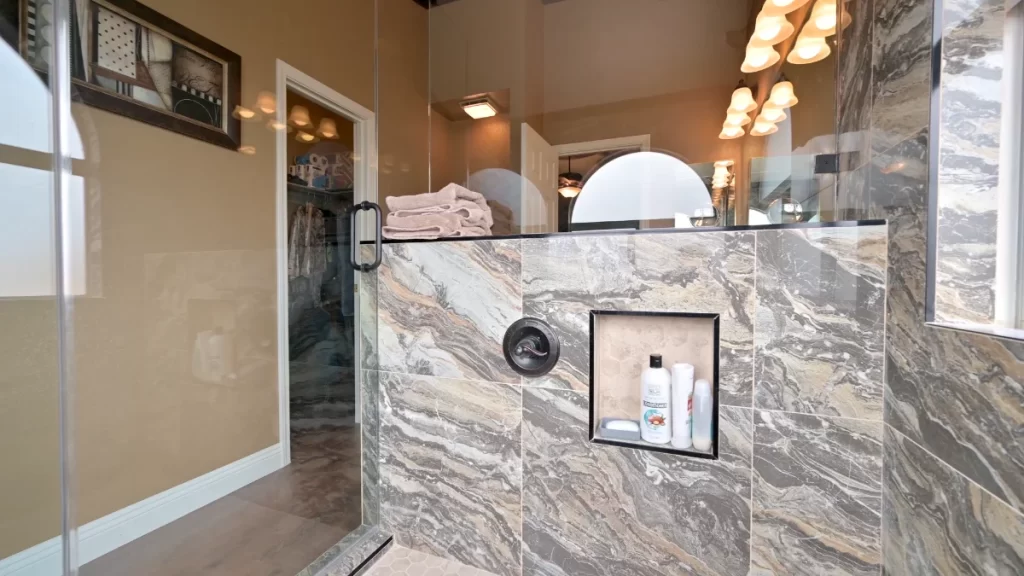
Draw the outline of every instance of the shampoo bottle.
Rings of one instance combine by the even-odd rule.
[[[692,398],[694,386],[694,367],[689,364],[674,364],[672,368],[672,407],[671,411],[672,433],[671,443],[674,448],[685,449],[691,447],[691,426]]]
[[[665,444],[670,442],[672,435],[670,412],[671,394],[671,378],[668,370],[662,367],[662,358],[660,354],[650,355],[650,363],[648,368],[644,369],[641,377],[642,385],[642,400],[641,435],[642,439],[648,442],[658,444]]]
[[[711,449],[712,443],[711,433],[712,429],[713,406],[710,383],[706,380],[703,379],[696,381],[693,402],[692,444],[696,450],[707,451]]]

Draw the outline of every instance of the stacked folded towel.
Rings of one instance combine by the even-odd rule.
[[[512,210],[506,206],[496,201],[490,201],[489,205],[492,211],[493,222],[492,227],[492,235],[510,235],[516,233],[514,226],[514,215]]]
[[[391,196],[386,198],[389,213],[382,233],[385,237],[395,239],[429,239],[445,237],[476,236],[489,236],[494,223],[491,209],[482,195],[453,183],[434,193],[426,193],[408,196]]]

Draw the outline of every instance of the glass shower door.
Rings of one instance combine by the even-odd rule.
[[[264,9],[239,28],[237,18],[250,4],[213,12],[204,2],[103,0],[0,0],[0,59],[4,89],[0,98],[0,429],[5,464],[0,471],[0,575],[314,574],[339,558],[376,526],[376,382],[367,363],[377,342],[373,273],[349,268],[345,207],[336,208],[333,236],[304,237],[305,246],[325,259],[296,277],[289,274],[288,166],[297,162],[285,145],[306,129],[323,141],[334,140],[323,124],[308,129],[288,114],[286,90],[272,72],[286,53],[304,73],[368,106],[373,104],[373,43],[353,57],[348,46],[326,43],[315,53],[289,49],[296,38],[332,36],[337,21],[357,21],[373,29],[373,10],[330,2],[321,21],[284,31],[290,8],[283,4]],[[338,367],[327,383],[332,392],[306,406],[302,424],[317,431],[295,446],[291,343],[309,335],[300,329],[292,340],[288,294],[293,281],[311,283],[319,280],[310,309],[333,320],[312,327],[329,333],[316,352]],[[350,175],[353,199],[373,192],[375,158],[372,131],[329,164],[334,176]],[[320,426],[341,413],[345,430]],[[346,325],[344,338],[330,331]],[[354,88],[347,80],[362,73]]]

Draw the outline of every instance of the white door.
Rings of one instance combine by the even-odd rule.
[[[521,209],[522,216],[521,233],[552,233],[558,230],[558,151],[526,123],[522,123],[521,139],[521,174],[522,178]]]

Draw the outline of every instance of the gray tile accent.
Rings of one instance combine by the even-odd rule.
[[[839,574],[878,575],[881,565],[881,504],[882,422],[811,416],[758,410],[755,415],[752,553],[752,574],[802,575]]]
[[[429,376],[381,373],[382,526],[401,545],[506,576],[520,574],[522,514],[521,499],[521,387],[513,385],[438,378]]]
[[[956,472],[901,434],[886,426],[884,446],[884,544],[885,574],[893,576],[952,575],[988,576],[1024,574],[1024,516]]]
[[[757,313],[755,331],[755,408],[880,420],[882,415],[883,339],[886,250],[886,234],[884,226],[867,227],[758,231],[757,254]]]
[[[588,396],[572,391],[524,388],[523,406],[524,516],[524,574],[531,576],[634,576],[700,574],[745,574],[749,564],[751,409],[723,407],[721,414],[721,460],[711,461],[590,443],[588,433]]]

